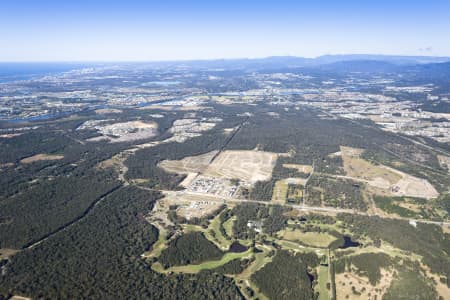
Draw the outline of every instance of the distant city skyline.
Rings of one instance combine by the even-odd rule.
[[[304,2],[300,1],[183,1],[179,0],[157,1],[142,1],[138,0],[120,1],[93,0],[67,1],[45,0],[41,1],[5,0],[0,3],[0,62],[31,61],[148,61],[171,60],[250,58],[258,58],[272,56],[290,56],[313,57],[329,54],[373,54],[398,55],[450,56],[450,1],[442,0],[418,1],[358,1],[354,0],[342,1],[321,0]]]

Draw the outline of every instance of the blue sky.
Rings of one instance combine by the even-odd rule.
[[[279,55],[289,55],[313,57],[325,54],[367,53],[380,54],[423,55],[450,56],[450,0],[407,1],[401,0],[355,1],[351,0],[285,1],[234,1],[202,1],[176,0],[146,1],[130,0],[126,1],[44,0],[27,1],[15,0],[0,0],[0,61],[126,61],[260,57]]]

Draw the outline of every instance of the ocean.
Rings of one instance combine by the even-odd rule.
[[[76,69],[79,69],[90,66],[88,64],[74,63],[27,63],[23,62],[19,63],[10,63],[0,62],[0,83],[2,83],[19,80],[26,80],[31,79],[37,77],[65,72]]]

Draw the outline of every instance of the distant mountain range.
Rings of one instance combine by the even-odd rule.
[[[435,76],[437,72],[450,76],[450,57],[417,56],[381,55],[359,54],[350,54],[348,55],[326,55],[313,58],[309,58],[290,56],[275,56],[263,58],[252,59],[246,58],[234,59],[201,60],[179,61],[144,62],[61,62],[35,63],[31,62],[9,63],[0,63],[0,83],[15,80],[27,79],[41,75],[52,74],[87,67],[95,67],[113,65],[143,66],[147,65],[161,68],[170,67],[185,67],[193,69],[238,71],[242,72],[265,71],[272,72],[276,71],[285,72],[289,69],[304,69],[328,72],[365,72],[369,73],[404,72],[426,73],[430,76]]]
[[[418,56],[380,55],[352,54],[350,55],[326,55],[315,58],[309,58],[289,56],[276,56],[264,58],[250,59],[245,58],[241,59],[196,60],[189,61],[155,62],[149,64],[166,65],[184,65],[187,67],[213,69],[242,70],[250,71],[279,69],[292,68],[316,68],[333,71],[340,71],[371,72],[375,71],[377,72],[394,71],[399,67],[446,63],[450,61],[450,57]]]

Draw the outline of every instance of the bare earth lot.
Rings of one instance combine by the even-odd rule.
[[[238,179],[242,182],[252,184],[258,181],[265,181],[270,179],[278,156],[276,153],[246,150],[243,151],[233,150],[222,151],[211,163],[212,158],[217,154],[217,150],[200,155],[187,157],[180,160],[166,160],[161,162],[159,166],[168,172],[183,174],[197,173],[209,178],[222,179]]]
[[[221,202],[212,200],[207,198],[203,197],[194,196],[186,194],[179,194],[176,193],[172,194],[167,194],[165,198],[159,202],[161,208],[165,208],[166,212],[170,206],[175,205],[179,207],[176,210],[177,215],[184,218],[189,219],[196,217],[199,218],[209,215],[218,209],[222,204]]]
[[[159,167],[163,168],[164,170],[168,172],[181,174],[198,173],[202,172],[202,170],[206,169],[214,155],[216,155],[217,151],[212,151],[201,155],[193,156],[189,156],[184,158],[180,160],[165,160],[159,163]]]
[[[278,156],[276,153],[257,151],[245,151],[230,150],[221,152],[217,158],[210,164],[203,174],[206,176],[230,179],[234,179],[233,178],[250,183],[254,183],[257,181],[265,181],[270,179]]]
[[[429,199],[438,197],[440,195],[436,190],[427,180],[415,177],[390,167],[382,165],[375,165],[359,157],[364,150],[341,146],[341,153],[344,164],[344,168],[348,178],[358,181],[366,182],[369,186],[373,187],[375,192],[381,194],[391,196],[404,196],[424,198]]]
[[[21,160],[21,163],[25,163],[26,164],[31,163],[36,161],[53,160],[60,160],[64,158],[64,156],[62,155],[43,154],[42,154],[39,154],[28,157],[27,157]]]
[[[144,139],[152,138],[158,134],[158,125],[156,122],[152,122],[132,121],[119,123],[107,124],[104,123],[111,120],[95,120],[93,121],[88,121],[82,124],[77,130],[88,129],[94,129],[103,135],[101,136],[92,138],[87,140],[90,141],[108,140],[111,142],[126,142]]]
[[[393,279],[393,275],[392,271],[385,270],[381,270],[382,277],[380,283],[375,286],[371,285],[366,277],[359,276],[353,272],[346,272],[342,274],[336,274],[337,299],[382,299],[382,297],[386,292],[390,285]],[[359,295],[352,292],[352,286],[355,291],[359,293]]]
[[[310,165],[291,164],[290,164],[283,164],[283,167],[286,168],[295,169],[300,172],[305,173],[311,173],[312,171],[312,166]]]

